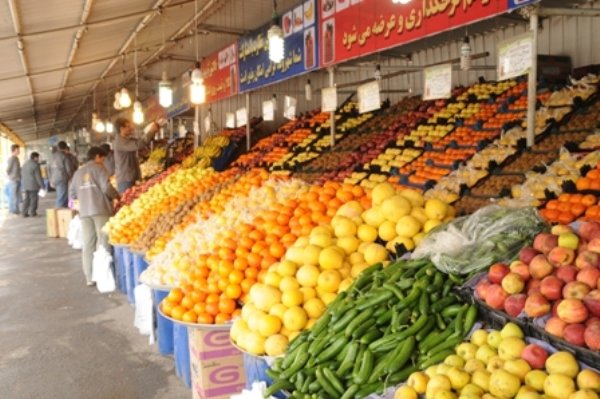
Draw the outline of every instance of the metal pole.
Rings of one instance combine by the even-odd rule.
[[[200,109],[199,105],[195,105],[195,116],[193,129],[194,133],[194,149],[198,148],[200,139],[199,137],[200,133]]]
[[[527,123],[527,146],[530,147],[534,146],[535,142],[536,103],[537,101],[537,62],[538,40],[538,26],[539,20],[538,7],[531,7],[530,16],[530,28],[532,32],[532,45],[533,49],[532,53],[531,68],[528,78],[528,100]]]
[[[247,120],[246,127],[246,150],[248,151],[250,150],[251,142],[251,138],[250,133],[251,135],[250,128],[250,92],[246,92],[246,116]]]
[[[335,145],[335,134],[336,130],[335,123],[335,111],[333,111],[330,115],[330,127],[331,145],[332,149]],[[335,84],[335,74],[334,69],[335,68],[331,67],[328,69],[329,75],[329,86],[334,88]]]

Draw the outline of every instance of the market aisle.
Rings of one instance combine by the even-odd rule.
[[[134,310],[122,294],[100,295],[96,289],[86,287],[81,269],[80,253],[69,248],[65,239],[47,239],[45,232],[45,217],[3,219],[0,215],[0,397],[4,399],[55,398],[103,399],[158,398],[189,398],[191,394],[176,377],[172,359],[160,356],[154,346],[148,345],[147,337],[140,336],[133,324]],[[41,208],[53,205],[50,198],[41,203]]]

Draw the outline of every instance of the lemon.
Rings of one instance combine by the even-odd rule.
[[[438,226],[442,224],[442,222],[438,220],[435,220],[431,219],[426,221],[423,227],[423,232],[426,233],[430,232],[433,229]]]
[[[410,214],[412,207],[410,202],[405,198],[399,195],[396,195],[392,197],[385,200],[381,206],[381,209],[386,220],[390,221],[395,223],[399,221],[402,217]]]
[[[278,317],[280,319],[282,319],[285,312],[288,308],[288,307],[281,303],[277,304],[270,309],[269,314],[270,315]],[[247,305],[243,306],[246,307]]]
[[[303,296],[303,302],[305,303],[309,300],[316,297],[316,291],[314,288],[310,287],[302,287],[299,289]]]
[[[249,329],[246,323],[242,318],[239,318],[234,321],[230,331],[230,335],[233,340],[237,342],[237,341],[242,333],[243,334],[248,333]]]
[[[265,338],[256,332],[251,331],[245,335],[244,341],[245,345],[245,349],[252,354],[257,355],[261,355],[265,353]]]
[[[276,269],[280,276],[295,276],[298,267],[297,264],[288,260],[283,260],[277,265]]]
[[[298,262],[298,263],[303,264],[307,264],[318,265],[319,255],[321,251],[321,248],[315,245],[308,245],[303,249],[302,262]]]
[[[415,247],[415,243],[412,239],[407,237],[397,236],[386,244],[386,249],[387,249],[391,252],[395,253],[396,251],[396,244],[401,245],[403,245],[406,250],[408,251],[412,251]]]
[[[428,218],[440,221],[444,219],[448,211],[448,205],[442,201],[436,198],[432,198],[427,200],[425,204],[425,212]]]
[[[387,220],[379,226],[378,233],[379,237],[383,240],[386,241],[390,241],[396,237],[396,225],[394,222]]]
[[[423,206],[424,202],[424,200],[423,195],[419,192],[415,190],[409,189],[405,189],[399,192],[399,194],[410,202],[413,207],[419,207]]]
[[[290,291],[292,290],[296,290],[300,288],[300,284],[299,283],[296,279],[295,277],[285,276],[287,277],[283,277],[280,283],[279,288],[282,292]],[[277,301],[281,303],[281,300]]]
[[[320,293],[319,298],[326,304],[324,305],[328,305],[336,299],[337,295],[336,293],[326,292]]]
[[[281,302],[281,292],[277,288],[262,284],[255,284],[250,291],[250,299],[255,305],[257,309],[267,312],[275,305]],[[286,277],[282,280],[282,284],[285,279],[289,279],[291,277]]]
[[[373,189],[371,193],[372,203],[376,206],[381,204],[387,199],[395,195],[396,191],[390,183],[385,182],[376,185]]]
[[[321,272],[318,278],[318,288],[325,292],[336,293],[340,284],[342,279],[340,273],[336,270],[326,270]]]
[[[315,287],[317,284],[317,282],[320,271],[318,267],[313,265],[302,265],[298,270],[296,274],[296,278],[299,284],[305,287]]]
[[[414,372],[408,377],[407,385],[411,387],[419,394],[424,394],[426,391],[429,378],[424,372]]]
[[[360,240],[354,236],[349,236],[345,237],[342,237],[337,239],[336,245],[344,251],[345,255],[350,255],[354,253],[357,251],[360,244]]]
[[[366,210],[361,216],[365,223],[373,227],[378,228],[386,219],[385,215],[380,207],[373,207],[373,208]]]
[[[248,323],[249,317],[255,310],[258,310],[254,304],[252,303],[246,303],[242,308],[241,314],[241,318],[247,323]]]
[[[318,319],[322,315],[326,308],[326,307],[322,300],[318,298],[312,298],[305,302],[303,306],[304,309],[309,318],[314,319]]]
[[[364,210],[363,206],[357,201],[349,201],[341,206],[336,213],[336,216],[344,216],[351,219],[355,217],[360,216]]]
[[[258,325],[258,333],[264,337],[268,337],[278,333],[280,330],[282,325],[281,321],[278,317],[271,315],[265,314],[260,317]]]
[[[288,339],[285,335],[277,334],[269,337],[265,340],[264,346],[266,354],[270,356],[279,356],[285,353],[285,351],[288,345]]]
[[[371,266],[369,264],[365,263],[358,263],[360,264],[353,265],[351,269],[351,275],[354,279],[356,277],[366,269],[367,269]]]
[[[414,217],[416,219],[422,224],[423,224],[429,219],[426,214],[424,208],[420,207],[416,207],[411,210],[410,216]]]
[[[322,250],[319,256],[319,264],[321,268],[326,270],[337,269],[341,268],[343,265],[344,257],[342,251],[339,250],[338,247],[331,246]]]
[[[313,228],[310,234],[310,238],[316,235],[327,235],[331,237],[333,229],[329,226],[321,225],[314,228]],[[307,243],[305,245],[309,243],[307,241]]]
[[[289,308],[295,306],[303,305],[304,298],[302,292],[298,289],[293,290],[289,290],[283,291],[281,300],[282,304]]]
[[[396,232],[398,236],[409,237],[407,238],[413,237],[421,231],[422,225],[420,221],[416,218],[409,215],[401,217],[397,222],[396,227]]]
[[[344,278],[340,284],[338,288],[338,292],[342,292],[347,290],[352,285],[353,281],[351,278]]]
[[[282,279],[282,275],[275,271],[270,271],[266,273],[264,281],[265,284],[274,287],[279,287],[280,283]]]
[[[255,310],[250,316],[250,317],[247,323],[248,327],[249,330],[255,332],[259,332],[260,322],[261,319],[266,313],[260,310]]]
[[[374,227],[367,224],[363,224],[359,226],[357,231],[357,235],[360,241],[365,242],[373,242],[377,239],[378,235],[378,230]]]
[[[334,235],[339,238],[342,237],[355,236],[357,231],[357,227],[354,222],[350,219],[342,216],[337,216],[332,220],[332,224],[334,227]]]
[[[352,253],[349,257],[349,261],[351,265],[359,264],[360,263],[364,263],[364,256],[363,254],[359,252],[354,252],[356,253]]]
[[[298,306],[289,308],[284,314],[283,321],[284,326],[291,332],[295,331],[299,331],[303,329],[307,322],[308,318],[306,313],[304,309]]]
[[[319,234],[315,235],[311,234],[309,243],[311,244],[309,245],[314,245],[320,247],[320,248],[324,248],[329,246],[332,245],[333,241],[332,237],[328,234]]]
[[[399,388],[398,388],[395,393],[394,395],[394,399],[418,399],[418,394],[412,387],[408,386],[403,386]]]
[[[385,247],[379,244],[375,243],[371,243],[367,248],[364,255],[365,256],[365,260],[367,264],[372,265],[377,263],[382,262],[388,259],[388,253]]]

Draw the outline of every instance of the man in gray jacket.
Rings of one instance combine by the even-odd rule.
[[[134,185],[137,180],[141,179],[141,172],[137,154],[139,149],[144,148],[152,139],[156,133],[155,129],[151,134],[145,135],[138,139],[134,135],[134,126],[130,121],[124,118],[120,118],[115,121],[116,133],[117,131],[113,145],[115,164],[115,170],[118,192],[122,193]]]
[[[64,208],[68,206],[68,184],[72,177],[75,171],[74,165],[71,159],[67,154],[68,146],[64,141],[58,142],[58,150],[53,156],[50,165],[50,185],[55,188],[57,193],[56,204],[56,208]]]
[[[23,216],[26,217],[33,216],[31,217],[37,216],[38,198],[38,192],[43,186],[43,181],[41,175],[41,171],[39,163],[39,154],[33,151],[30,155],[30,159],[25,163],[22,169],[22,187],[25,192],[25,198],[23,204]]]
[[[21,170],[20,161],[18,157],[20,152],[20,147],[16,144],[11,146],[12,155],[8,160],[6,172],[9,180],[9,210],[12,214],[19,215],[19,207],[21,196],[20,192],[21,174]]]
[[[70,198],[79,200],[79,213],[81,221],[82,235],[82,256],[83,270],[88,286],[93,286],[92,277],[92,269],[93,255],[98,245],[102,245],[109,251],[107,236],[102,232],[102,228],[113,213],[112,200],[119,198],[119,194],[111,184],[104,165],[105,154],[103,150],[98,147],[92,147],[88,152],[88,162],[76,172],[71,183]]]

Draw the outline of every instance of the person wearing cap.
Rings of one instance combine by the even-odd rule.
[[[88,152],[88,162],[81,167],[75,174],[71,183],[70,198],[79,202],[79,215],[81,220],[82,236],[82,258],[83,270],[88,286],[93,286],[92,273],[93,254],[100,245],[109,251],[108,237],[102,231],[103,226],[107,223],[109,218],[113,215],[112,201],[119,198],[119,194],[109,181],[108,173],[104,167],[105,153],[100,147],[92,147]]]

